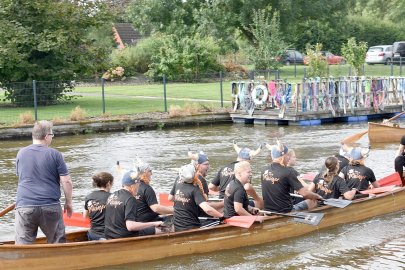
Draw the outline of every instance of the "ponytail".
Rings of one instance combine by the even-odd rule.
[[[198,172],[196,172],[194,176],[192,184],[195,185],[197,185],[199,188],[206,201],[208,201],[208,198],[207,194],[205,194],[202,183],[201,182],[199,178],[200,175],[202,175]]]

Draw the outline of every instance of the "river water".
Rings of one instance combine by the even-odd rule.
[[[235,139],[240,146],[254,148],[263,142],[274,143],[276,137],[295,150],[297,157],[296,169],[301,173],[316,171],[327,157],[337,152],[339,148],[339,141],[348,136],[367,129],[367,123],[354,123],[352,124],[338,124],[306,127],[296,126],[270,126],[220,125],[137,132],[93,134],[62,137],[54,137],[52,146],[63,153],[74,183],[74,212],[82,211],[84,198],[92,189],[91,174],[102,171],[111,172],[116,178],[112,190],[120,189],[119,173],[115,165],[118,160],[124,168],[130,168],[136,155],[153,166],[153,179],[151,183],[156,192],[169,192],[176,175],[175,169],[189,162],[187,155],[188,148],[194,151],[203,150],[208,154],[211,166],[208,179],[211,180],[220,167],[237,159],[231,143]],[[150,269],[330,269],[405,269],[405,211],[363,221],[336,227],[293,239],[264,245],[192,256],[185,256],[126,266],[109,267],[105,269],[131,269],[135,268]],[[14,162],[16,153],[20,148],[30,144],[30,140],[0,141],[0,210],[4,208],[15,200],[17,181]],[[378,179],[393,171],[393,162],[398,143],[372,145],[370,156],[366,159],[366,165],[373,169]],[[260,190],[260,169],[268,162],[269,151],[265,149],[253,160],[252,165],[254,174],[253,185]],[[0,241],[13,239],[13,211],[0,219]],[[367,134],[359,142],[364,146],[368,145]]]

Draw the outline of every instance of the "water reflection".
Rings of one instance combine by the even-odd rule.
[[[318,170],[325,158],[337,152],[339,147],[339,141],[348,136],[366,129],[367,123],[355,123],[307,127],[293,126],[260,126],[224,125],[125,133],[80,135],[76,136],[54,138],[53,146],[63,153],[74,182],[74,211],[81,211],[83,207],[83,198],[92,190],[91,175],[101,171],[111,172],[116,178],[112,190],[120,189],[119,173],[115,166],[117,159],[126,168],[131,168],[133,159],[137,156],[153,166],[153,176],[152,185],[157,192],[168,192],[176,176],[175,169],[188,162],[187,155],[188,148],[194,151],[203,150],[209,155],[211,167],[208,179],[212,179],[220,167],[236,159],[236,155],[231,143],[235,139],[241,147],[255,148],[263,142],[274,143],[276,136],[296,151],[298,161],[295,169],[303,173]],[[205,269],[209,268],[236,269],[382,269],[404,269],[405,221],[402,213],[323,231],[292,240],[266,245],[216,253],[170,259],[141,264],[141,268],[172,269]],[[4,209],[8,204],[14,202],[17,183],[14,165],[15,155],[20,148],[30,144],[31,140],[0,141],[0,209]],[[398,143],[374,145],[366,164],[373,169],[379,179],[393,170],[393,162]],[[268,161],[269,151],[265,149],[251,162],[254,172],[253,185],[260,189],[259,171]],[[0,218],[0,240],[12,239],[13,231],[13,213]],[[359,141],[364,146],[369,144],[366,136]],[[133,265],[108,269],[133,269]]]

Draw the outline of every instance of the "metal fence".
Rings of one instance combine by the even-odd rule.
[[[301,89],[305,89],[302,82],[306,75],[306,66],[285,66],[278,70],[259,70],[231,72],[215,72],[184,76],[172,76],[168,78],[164,76],[153,81],[144,76],[139,76],[123,80],[109,81],[97,79],[74,81],[43,81],[17,82],[0,85],[0,126],[8,126],[16,124],[29,123],[35,120],[47,119],[56,122],[64,122],[80,117],[80,111],[74,108],[79,107],[84,112],[82,116],[91,117],[105,117],[153,112],[177,111],[176,106],[187,107],[186,110],[213,110],[226,107],[230,107],[232,98],[230,91],[232,81],[250,80],[257,81],[268,80],[283,81],[287,83],[292,83]],[[365,67],[365,73],[371,76],[377,74],[381,76],[400,76],[402,72],[402,65],[374,65]],[[352,74],[349,65],[329,66],[330,75],[336,78]]]

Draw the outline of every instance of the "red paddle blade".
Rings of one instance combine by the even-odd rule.
[[[160,193],[159,195],[159,199],[160,205],[167,206],[173,206],[174,204],[173,202],[168,199],[169,194],[165,193]]]
[[[391,185],[389,186],[385,186],[377,188],[367,189],[369,190],[360,191],[361,194],[375,194],[387,192],[392,191],[395,187],[395,185]]]
[[[399,173],[396,172],[378,180],[378,182],[380,186],[381,187],[393,185],[402,186],[402,182]]]
[[[67,217],[67,213],[64,213],[63,216],[64,222],[66,227],[67,226],[80,227],[89,228],[90,226],[90,219],[88,218],[84,218],[82,214],[81,213],[77,213],[73,212],[71,218]]]
[[[223,221],[227,224],[234,226],[246,228],[250,228],[256,219],[256,216],[233,216],[233,217],[226,219]]]
[[[310,173],[302,174],[301,173],[300,177],[305,180],[312,181],[313,181],[313,180],[317,174],[316,172],[308,172]]]

